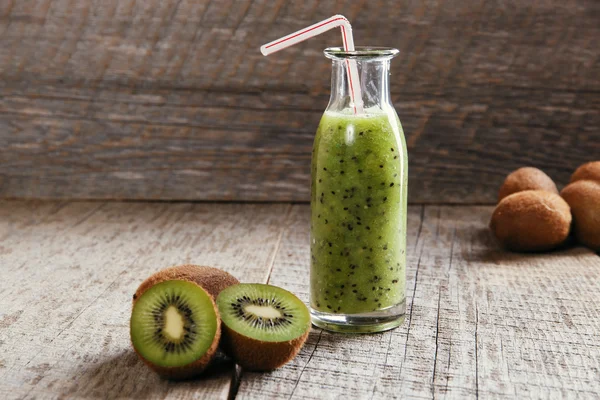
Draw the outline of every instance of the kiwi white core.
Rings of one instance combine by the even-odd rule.
[[[163,330],[171,339],[176,340],[181,339],[184,333],[184,328],[185,322],[183,317],[180,313],[175,306],[169,306],[164,315],[165,317],[165,322]]]
[[[250,305],[245,306],[245,311],[266,319],[273,319],[282,317],[282,313],[273,307],[268,306]]]

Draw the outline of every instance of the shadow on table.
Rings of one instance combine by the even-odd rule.
[[[140,398],[162,398],[180,393],[191,393],[191,391],[202,389],[204,393],[216,395],[224,390],[228,390],[235,372],[235,364],[221,353],[217,355],[211,367],[200,377],[184,381],[170,381],[161,378],[144,364],[132,350],[127,350],[119,354],[98,362],[86,369],[82,369],[71,377],[70,381],[62,383],[62,392],[66,397],[89,398],[121,398],[125,397]]]
[[[470,248],[463,249],[463,256],[467,261],[488,264],[502,264],[504,267],[512,262],[517,263],[523,261],[529,261],[535,258],[554,258],[552,259],[588,254],[591,250],[581,246],[570,236],[563,245],[553,250],[541,252],[514,252],[503,249],[498,243],[488,227],[476,229],[472,232]]]

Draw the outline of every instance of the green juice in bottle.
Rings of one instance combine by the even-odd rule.
[[[329,56],[333,59],[332,99],[320,122],[314,141],[311,176],[311,240],[310,303],[314,324],[329,330],[355,332],[372,332],[394,328],[403,322],[405,309],[406,223],[407,209],[407,157],[404,135],[398,116],[389,102],[388,69],[390,57],[378,54],[357,63],[365,78],[370,76],[369,69],[374,70],[376,85],[361,82],[367,89],[362,92],[371,100],[371,105],[358,114],[346,100],[335,99],[334,95],[349,92],[333,86],[344,82],[345,71],[344,52]],[[339,57],[340,65],[336,68]]]

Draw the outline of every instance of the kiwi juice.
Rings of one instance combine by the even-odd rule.
[[[406,244],[406,212],[407,158],[403,130],[394,109],[386,113],[381,110],[360,115],[326,111],[321,120],[314,143],[312,161],[311,210],[311,236],[310,303],[314,323],[327,329],[357,331],[361,329],[341,328],[353,316],[381,317],[386,315],[386,310],[391,310],[391,325],[365,327],[365,331],[383,330],[399,325],[403,319],[397,318],[398,314],[404,315]]]

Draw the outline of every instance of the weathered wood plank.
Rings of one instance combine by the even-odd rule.
[[[524,255],[506,253],[498,248],[487,228],[491,207],[425,207],[410,207],[407,282],[407,322],[396,330],[377,335],[350,336],[313,329],[307,343],[296,360],[278,370],[268,374],[243,373],[237,397],[241,399],[276,399],[325,398],[355,398],[360,399],[393,398],[595,398],[600,395],[600,310],[595,306],[600,300],[600,258],[586,249],[572,248],[548,254]],[[308,206],[296,206],[291,215],[269,281],[287,288],[308,301]]]
[[[131,296],[137,286],[147,275],[165,266],[189,262],[219,266],[243,280],[260,281],[266,279],[289,205],[106,203],[26,203],[5,201],[0,203],[0,264],[2,268],[0,287],[0,398],[100,397],[105,398],[228,398],[233,374],[233,364],[227,363],[203,379],[175,384],[160,379],[138,360],[129,343],[129,323]]]
[[[540,2],[469,0],[458,4],[434,0],[423,1],[311,2],[149,0],[144,2],[117,0],[109,2],[40,1],[0,3],[0,197],[250,200],[307,200],[311,141],[328,96],[330,68],[320,49],[339,43],[339,34],[332,32],[266,59],[258,51],[259,44],[342,10],[353,21],[357,43],[397,46],[402,54],[392,65],[392,94],[406,131],[410,158],[409,197],[412,202],[486,203],[495,201],[497,188],[506,172],[526,164],[543,168],[561,184],[580,163],[600,157],[600,50],[596,44],[600,29],[597,19],[600,4],[583,0],[545,0]]]

